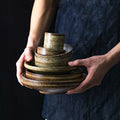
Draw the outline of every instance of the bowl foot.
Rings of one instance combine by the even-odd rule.
[[[66,92],[67,91],[59,92],[51,92],[43,91],[39,91],[39,93],[46,94],[65,94]]]

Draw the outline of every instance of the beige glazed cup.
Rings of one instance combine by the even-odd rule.
[[[64,41],[65,37],[65,35],[61,34],[53,33],[49,33],[45,32],[44,45],[43,47],[46,48],[56,50],[56,51],[63,50]]]

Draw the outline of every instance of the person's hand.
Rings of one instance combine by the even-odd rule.
[[[34,48],[30,47],[27,47],[27,49],[26,47],[24,51],[16,63],[16,68],[17,72],[16,75],[19,83],[22,85],[21,80],[20,82],[21,78],[21,75],[23,71],[24,66],[24,62],[27,61],[28,62],[32,60],[33,58],[33,53],[32,55]]]
[[[107,64],[107,60],[105,55],[102,55],[98,56],[94,56],[89,58],[78,60],[80,59],[73,61],[72,61],[68,63],[70,67],[71,66],[85,66],[87,68],[88,74],[85,79],[86,80],[83,80],[79,86],[73,89],[69,90],[68,90],[66,94],[82,93],[83,92],[95,86],[99,86],[101,84],[102,80],[104,77],[106,73],[109,69],[109,66]]]

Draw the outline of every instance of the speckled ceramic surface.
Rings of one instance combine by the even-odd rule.
[[[64,47],[65,53],[56,55],[52,55],[50,56],[38,54],[39,53],[35,52],[35,56],[34,57],[35,61],[35,65],[38,66],[46,66],[44,67],[49,66],[65,66],[69,64],[67,63],[71,60],[71,56],[72,48],[70,45],[66,44],[64,44]]]
[[[74,88],[78,86],[74,86],[72,87],[65,87],[61,88],[63,87],[59,88],[52,88],[46,89],[48,88],[40,88],[39,92],[43,94],[64,94],[69,90]]]
[[[37,51],[36,51],[38,54],[50,56],[51,55],[56,55],[65,53],[65,50],[61,50],[57,51],[52,49],[49,49],[41,47],[37,47]]]
[[[32,62],[26,62],[24,63],[24,67],[29,70],[39,73],[47,73],[51,74],[49,73],[53,74],[51,73],[58,74],[67,73],[67,72],[78,69],[78,67],[62,66],[56,67],[40,67],[35,65],[34,62],[35,61],[30,61]]]
[[[41,81],[37,80],[33,80],[28,78],[23,74],[22,73],[21,80],[22,84],[27,87],[33,89],[37,90],[44,94],[58,94],[68,92],[66,91],[72,88],[77,87],[80,83],[81,82],[76,82],[72,83],[74,82],[68,83],[42,83]]]
[[[71,67],[67,64],[71,60],[72,46],[68,45],[69,44],[64,44],[64,40],[65,36],[60,34],[52,33],[45,33],[44,44],[44,46],[42,47],[37,47],[35,51],[34,52],[34,59],[30,62],[24,62],[24,66],[26,70],[24,72],[21,77],[21,81],[23,85],[29,88],[37,90],[41,93],[46,94],[60,94],[65,93],[70,89],[77,87],[85,78],[85,75],[82,70],[78,67],[77,66]]]
[[[67,74],[62,75],[64,74],[60,75],[48,75],[42,74],[34,73],[30,71],[26,70],[25,75],[26,77],[31,79],[38,80],[45,83],[47,82],[48,83],[55,83],[53,82],[58,83],[62,83],[69,82],[67,83],[72,82],[79,82],[83,80],[84,78],[84,74],[82,73],[80,72],[82,71],[78,71],[74,73],[75,72],[71,72]]]
[[[45,83],[38,80],[34,80],[26,77],[25,74],[22,74],[21,79],[21,83],[22,81],[23,85],[26,85],[30,87],[35,89],[39,89],[41,87],[48,87],[46,88],[52,87],[50,88],[54,87],[52,88],[63,87],[69,87],[76,86],[80,84],[81,80],[78,82],[72,82],[66,83],[68,82],[63,83],[59,83],[53,82],[52,83],[48,82]]]
[[[63,50],[64,41],[65,37],[65,35],[61,34],[53,33],[49,33],[45,32],[44,45],[44,46],[42,47],[51,49],[56,50]]]

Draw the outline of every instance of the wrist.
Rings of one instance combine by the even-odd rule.
[[[23,50],[25,51],[28,50],[33,51],[34,49],[34,47],[27,47]]]
[[[111,50],[110,52],[109,50],[109,52],[105,54],[106,61],[109,68],[111,68],[112,67],[120,61],[120,57],[119,53]]]
[[[39,42],[40,40],[36,38],[32,37],[29,36],[28,39],[26,47],[27,48],[35,49],[39,44]]]

